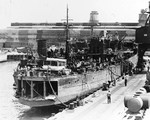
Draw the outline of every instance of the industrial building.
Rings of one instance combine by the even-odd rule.
[[[37,39],[46,39],[50,45],[65,46],[66,34],[66,30],[65,32],[66,26],[66,22],[62,23],[21,23],[15,22],[17,23],[11,23],[11,26],[1,32],[0,37],[0,47],[12,48],[26,46],[31,46],[34,50],[37,47],[36,42]],[[113,23],[109,23],[99,22],[98,17],[97,18],[98,14],[97,11],[92,11],[90,14],[90,18],[89,22],[82,23],[76,22],[69,22],[69,38],[72,39],[88,39],[92,36],[96,36],[102,38],[108,37],[113,40],[113,39],[117,39],[117,36],[125,36],[125,40],[135,40],[135,28],[137,28],[141,26],[145,23],[147,16],[147,14],[141,12],[139,15],[139,22],[137,23],[119,23],[117,22]]]

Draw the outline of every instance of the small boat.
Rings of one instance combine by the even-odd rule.
[[[22,53],[14,52],[10,52],[6,54],[6,60],[9,61],[20,61],[22,59],[27,57],[28,56],[27,53]]]
[[[28,54],[30,53],[27,54],[27,52],[26,53],[24,52],[18,51],[19,48],[15,49],[9,48],[5,49],[7,48],[2,48],[2,50],[0,50],[0,62],[15,61],[19,61],[24,58],[26,58],[32,54]]]
[[[29,48],[25,47],[17,47],[16,49],[12,50],[12,51],[7,53],[7,61],[19,61],[32,55],[30,54],[32,53],[27,52]]]

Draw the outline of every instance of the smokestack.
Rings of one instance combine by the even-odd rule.
[[[98,16],[98,12],[96,11],[91,11],[90,16],[90,21],[88,22],[93,23],[99,23]]]
[[[148,16],[146,12],[146,10],[142,9],[140,14],[139,15],[139,21],[138,19],[139,23],[139,26],[145,26],[146,21]]]

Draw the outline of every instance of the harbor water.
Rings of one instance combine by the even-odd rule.
[[[49,107],[37,108],[31,108],[27,106],[23,105],[18,102],[17,98],[15,98],[15,92],[13,84],[14,83],[13,74],[14,71],[18,63],[19,62],[3,62],[5,63],[0,63],[0,120],[43,120],[50,117],[52,113],[57,113],[59,109],[59,108],[53,106]]]

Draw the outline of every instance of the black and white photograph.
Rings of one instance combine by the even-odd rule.
[[[150,0],[0,0],[0,120],[149,120],[150,118]]]

